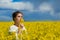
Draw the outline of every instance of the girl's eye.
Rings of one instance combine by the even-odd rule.
[[[20,17],[19,15],[18,17]]]
[[[20,17],[24,17],[22,16],[17,16]]]

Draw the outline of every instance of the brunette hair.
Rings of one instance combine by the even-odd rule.
[[[17,12],[13,12],[12,17],[14,22],[14,18],[19,14],[22,14],[23,16],[23,13],[19,11],[15,11]]]

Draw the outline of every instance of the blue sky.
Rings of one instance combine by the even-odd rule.
[[[27,21],[31,21],[44,20],[52,20],[52,21],[56,20],[56,21],[60,20],[60,0],[0,0],[0,21],[12,21],[12,16],[11,16],[13,12],[17,11],[18,10],[22,12],[23,12],[24,16],[24,19]]]

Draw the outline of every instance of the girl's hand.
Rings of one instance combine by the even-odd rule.
[[[22,24],[20,24],[20,27],[23,28],[25,26]]]

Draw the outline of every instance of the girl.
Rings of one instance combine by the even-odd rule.
[[[23,21],[22,21],[23,20],[23,13],[22,12],[17,11],[12,14],[12,18],[13,18],[14,24],[10,27],[9,32],[14,32],[16,36],[16,40],[20,39],[18,38],[18,34],[21,34],[22,35],[22,31],[25,30],[26,33],[26,30],[24,24],[22,23]],[[22,22],[21,22],[22,21]]]

